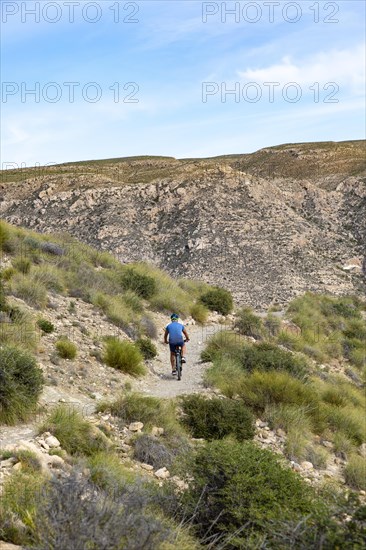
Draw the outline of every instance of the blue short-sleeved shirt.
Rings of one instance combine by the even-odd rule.
[[[184,325],[176,321],[172,322],[166,326],[166,330],[168,331],[169,335],[169,343],[172,344],[178,344],[183,343],[184,339],[183,331],[184,329]]]

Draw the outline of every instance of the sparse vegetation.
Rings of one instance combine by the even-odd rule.
[[[333,358],[346,359],[356,366],[362,367],[364,363],[366,344],[366,322],[362,317],[361,312],[365,310],[365,303],[355,296],[347,297],[333,297],[325,295],[318,295],[309,292],[292,301],[287,310],[287,315],[301,330],[301,334],[292,338],[292,348],[301,351],[320,361],[324,361]]]
[[[77,352],[77,346],[66,337],[61,337],[56,343],[56,349],[58,354],[61,358],[66,359],[72,360],[76,358]]]
[[[81,416],[73,407],[62,404],[53,409],[49,416],[40,428],[40,432],[49,431],[60,441],[62,448],[72,455],[85,456],[90,456],[101,451],[108,449],[112,444],[100,430],[82,418]]]
[[[3,222],[5,221],[0,220],[0,250],[6,251],[6,245],[8,242],[10,238],[10,228],[7,223]]]
[[[362,490],[366,490],[366,458],[353,453],[349,458],[345,468],[345,477],[346,481],[349,485],[355,489]]]
[[[37,344],[37,337],[32,316],[22,308],[15,306],[9,299],[4,308],[6,317],[2,320],[0,320],[0,344],[3,344],[17,347],[27,351],[34,351]]]
[[[136,392],[126,391],[119,398],[112,402],[104,402],[99,404],[98,409],[100,411],[108,410],[114,415],[120,418],[122,424],[127,424],[137,421],[143,422],[145,431],[151,429],[153,426],[162,427],[165,434],[172,435],[185,433],[177,419],[176,408],[174,402],[167,400],[162,400],[155,397],[145,396]]]
[[[190,310],[190,314],[196,322],[202,325],[204,325],[207,320],[209,312],[209,311],[203,304],[199,303],[196,303],[191,306]]]
[[[145,374],[145,368],[143,365],[143,355],[138,347],[130,342],[126,341],[122,341],[114,337],[108,339],[105,344],[105,352],[103,358],[104,362],[110,367],[115,368],[133,376],[140,376]]]
[[[254,436],[254,419],[252,413],[239,401],[235,401],[228,399],[220,399],[216,398],[208,399],[196,394],[192,394],[182,398],[181,403],[184,414],[182,418],[182,422],[190,431],[193,437],[198,438],[203,438],[209,441],[223,438],[230,435],[234,436],[239,441],[250,439]]]
[[[17,421],[27,419],[35,409],[43,384],[43,375],[34,358],[26,352],[11,346],[5,346],[0,348],[0,422],[4,423],[13,424]]]
[[[233,307],[233,299],[231,294],[228,290],[218,287],[216,287],[200,296],[200,300],[206,307],[212,311],[216,311],[223,315],[227,315],[232,311]]]
[[[146,337],[142,337],[137,340],[136,340],[135,344],[137,345],[141,352],[145,360],[154,359],[157,355],[157,349],[155,345],[151,340],[151,339]]]
[[[0,511],[0,539],[24,546],[30,543],[34,534],[34,521],[39,503],[42,496],[42,488],[45,482],[43,475],[28,470],[28,471],[16,473],[9,478],[4,485],[1,502]]]
[[[237,311],[236,315],[235,326],[239,331],[239,333],[244,335],[253,337],[257,339],[261,338],[263,334],[264,329],[263,324],[261,318],[254,314],[250,307],[243,307]]]
[[[187,438],[180,434],[166,436],[158,438],[149,434],[142,434],[137,437],[134,443],[134,458],[141,462],[149,464],[153,466],[157,469],[163,467],[171,467],[178,456],[180,458],[192,448]]]
[[[199,449],[183,466],[189,489],[185,495],[186,506],[194,516],[194,523],[199,534],[203,535],[209,531],[212,537],[230,537],[230,548],[247,548],[248,535],[263,532],[270,521],[298,518],[312,512],[317,505],[314,493],[296,474],[280,465],[275,455],[268,451],[260,449],[250,442],[240,443],[232,441],[214,441]]]
[[[52,333],[55,329],[54,325],[49,321],[43,318],[41,318],[37,320],[37,326],[41,329],[43,333],[48,334]]]
[[[148,275],[139,272],[135,269],[131,268],[125,268],[122,273],[121,280],[122,287],[126,290],[130,290],[142,298],[147,299],[151,299],[157,291],[157,287],[156,282],[154,278]]]
[[[31,263],[29,259],[25,257],[21,256],[17,257],[12,260],[12,265],[15,270],[25,275],[29,273],[31,267]]]
[[[43,309],[46,307],[48,298],[47,295],[47,289],[43,284],[37,281],[30,275],[19,274],[14,276],[11,280],[11,287],[13,294],[17,297],[22,299],[31,306],[37,309]]]

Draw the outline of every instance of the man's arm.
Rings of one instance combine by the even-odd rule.
[[[185,328],[184,327],[183,331],[182,331],[185,336],[187,342],[188,340],[189,342],[189,337],[187,332]]]
[[[164,338],[164,344],[168,344],[168,337],[169,333],[167,329],[165,329]]]

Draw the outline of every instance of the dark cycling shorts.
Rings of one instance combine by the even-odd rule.
[[[179,346],[183,347],[184,343],[182,340],[181,342],[175,343],[169,343],[170,349],[171,352],[174,353],[177,346]]]

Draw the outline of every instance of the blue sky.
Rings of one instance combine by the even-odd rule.
[[[1,167],[42,164],[137,155],[168,155],[180,158],[251,152],[266,146],[294,142],[365,139],[365,3],[361,1],[318,1],[204,2],[185,0],[119,2],[115,0],[90,1],[1,1],[2,90],[1,101]]]

